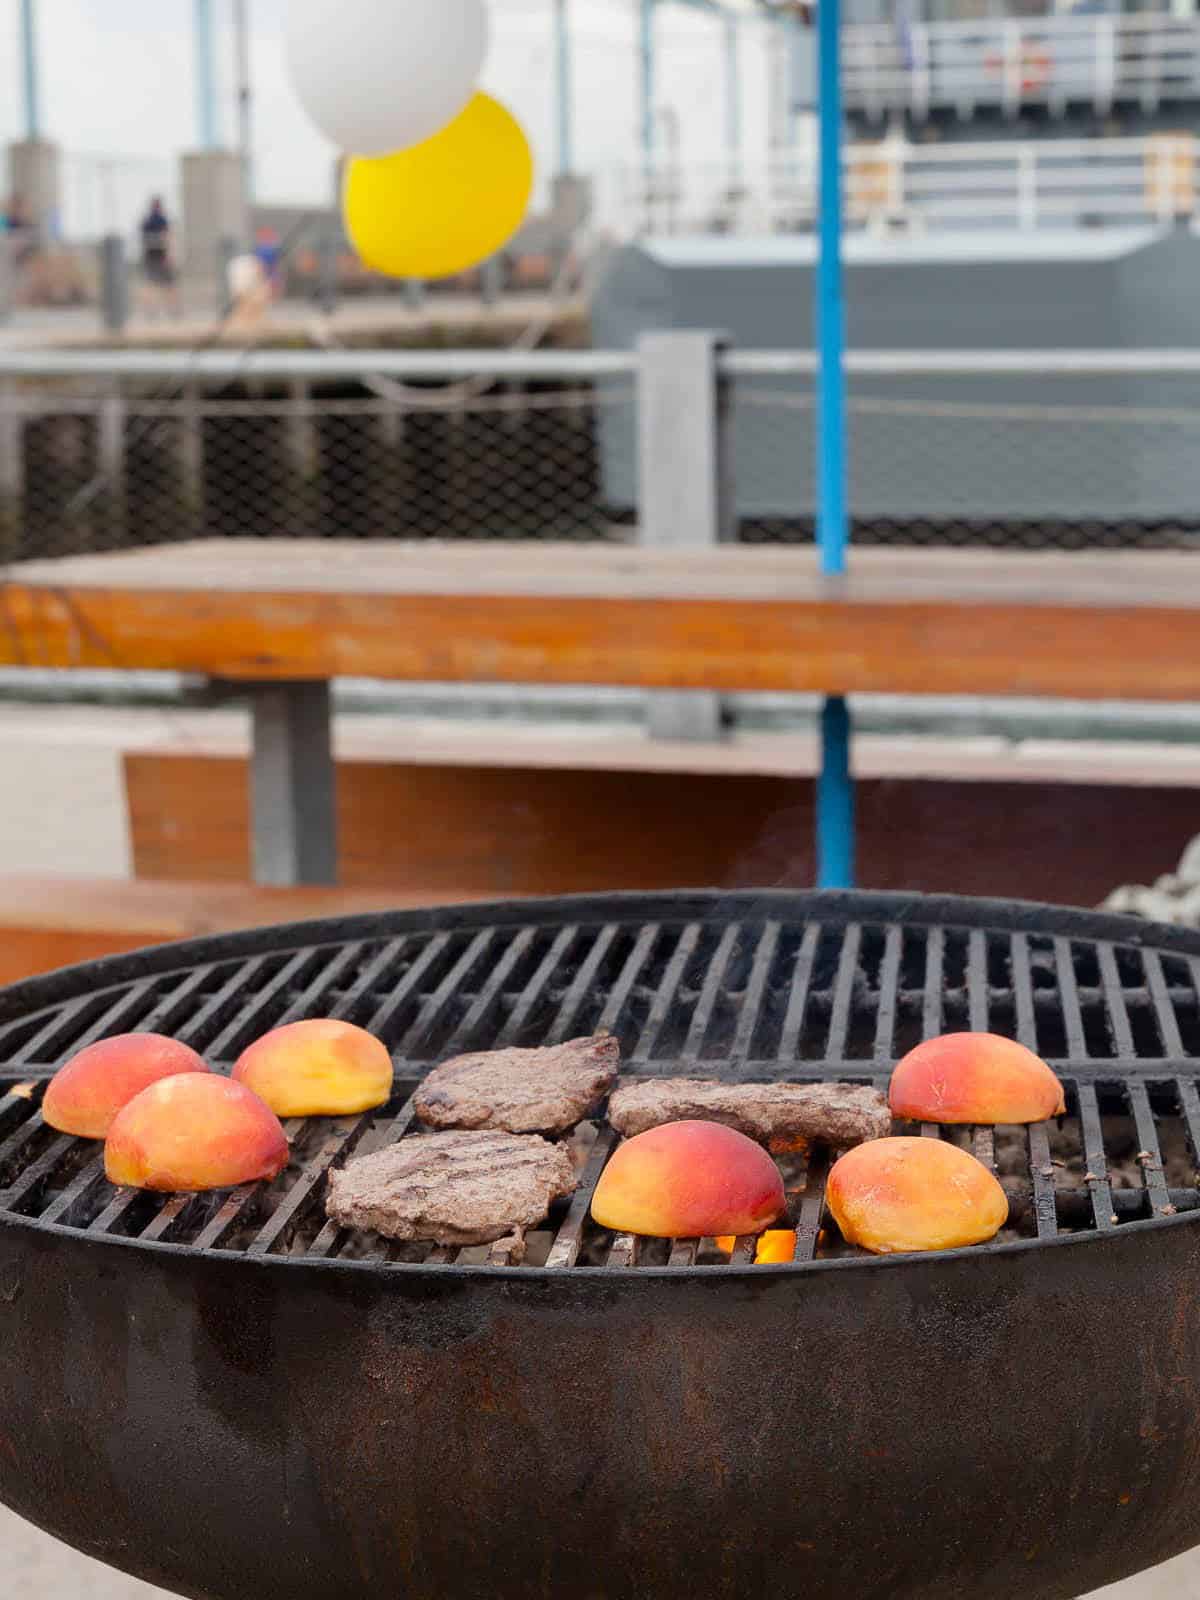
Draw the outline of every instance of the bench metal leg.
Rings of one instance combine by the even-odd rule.
[[[256,882],[269,886],[332,885],[337,883],[336,785],[332,746],[331,692],[327,681],[254,685],[251,691],[253,729],[252,802],[253,871]]]

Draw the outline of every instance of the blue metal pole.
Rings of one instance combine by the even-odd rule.
[[[37,45],[35,0],[21,0],[20,11],[20,37],[21,49],[25,138],[32,141],[40,138],[42,129]]]
[[[656,115],[655,0],[640,0],[640,138],[644,165],[648,173],[652,164],[655,143]]]
[[[557,101],[557,163],[559,176],[568,177],[573,172],[573,83],[571,37],[568,10],[568,0],[555,0],[556,93]]]
[[[210,150],[217,148],[216,58],[214,22],[212,0],[194,0],[194,32],[197,132],[199,149]]]
[[[726,152],[731,177],[739,182],[742,176],[743,114],[740,51],[740,23],[737,14],[729,13],[724,18],[726,127]]]
[[[840,0],[818,0],[818,25],[820,181],[819,254],[816,282],[819,357],[818,402],[818,536],[822,574],[836,579],[846,573],[848,535],[846,446],[845,339],[842,258],[842,123],[840,81]],[[817,830],[818,885],[823,888],[852,888],[855,875],[855,829],[854,790],[850,767],[851,718],[846,700],[837,696],[826,701],[822,718],[822,772],[818,787]]]

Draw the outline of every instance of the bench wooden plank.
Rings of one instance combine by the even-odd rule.
[[[205,541],[191,545],[15,567],[0,592],[0,664],[174,669],[249,680],[315,679],[358,674],[398,680],[596,684],[675,689],[1041,695],[1081,698],[1200,699],[1200,652],[1194,647],[1200,602],[1200,562],[1173,552],[1093,552],[1003,555],[988,551],[860,551],[845,583],[820,578],[812,551],[729,547],[704,553],[604,546],[348,544]]]
[[[495,896],[616,890],[812,885],[813,779],[765,773],[427,764],[350,759],[340,763],[338,793],[341,881],[347,885]],[[992,781],[940,781],[917,777],[862,779],[859,786],[859,848],[864,880],[876,888],[952,890],[1095,905],[1122,881],[1154,881],[1196,828],[1193,790],[1138,783],[1006,781],[993,766]],[[137,873],[157,877],[242,880],[249,871],[246,758],[181,751],[137,752],[125,758],[132,838]]]

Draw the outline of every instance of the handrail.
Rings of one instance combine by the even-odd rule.
[[[486,350],[400,352],[383,350],[320,352],[219,350],[197,355],[188,351],[70,350],[9,350],[0,350],[0,380],[78,378],[168,378],[218,381],[287,378],[316,382],[380,376],[453,382],[479,376],[547,382],[637,377],[641,368],[638,350],[539,351],[516,354]],[[1044,378],[1089,375],[1200,375],[1200,349],[1082,350],[911,350],[851,350],[845,358],[851,375],[878,377],[1036,374]],[[816,357],[812,351],[732,349],[717,355],[719,370],[724,377],[810,376],[816,372]]]

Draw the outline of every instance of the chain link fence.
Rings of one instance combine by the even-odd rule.
[[[638,538],[639,412],[635,372],[594,370],[601,357],[559,355],[545,377],[495,379],[459,366],[443,385],[205,375],[168,383],[135,376],[22,376],[0,381],[0,561],[95,552],[202,537],[630,541]],[[1200,545],[1200,374],[1164,378],[1021,375],[854,377],[850,397],[851,504],[855,538],[864,543],[986,545],[1013,548]],[[811,376],[741,375],[732,380],[732,435],[738,536],[749,544],[811,541],[815,516],[815,410]]]

